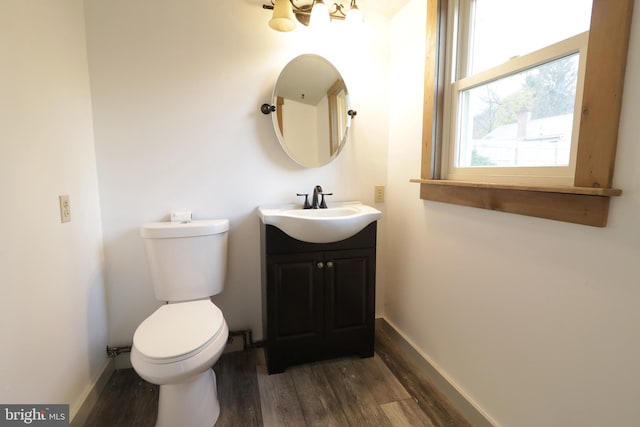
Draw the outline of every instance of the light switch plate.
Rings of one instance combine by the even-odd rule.
[[[60,195],[59,197],[60,213],[61,223],[71,222],[71,217],[70,202],[69,195]]]
[[[384,202],[385,194],[385,187],[383,186],[375,186],[374,189],[374,200],[376,203],[380,203]]]

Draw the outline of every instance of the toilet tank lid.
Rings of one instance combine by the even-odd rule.
[[[146,223],[141,226],[140,235],[144,238],[175,238],[203,236],[227,232],[229,229],[229,219],[216,219],[214,220],[198,220],[187,223],[167,222],[156,222]]]

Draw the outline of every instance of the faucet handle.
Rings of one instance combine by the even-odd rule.
[[[308,196],[310,194],[306,193],[297,193],[297,196],[304,196],[305,198],[303,209],[311,209],[311,204],[309,203]]]
[[[328,195],[333,195],[333,193],[323,193],[325,192],[321,193],[321,201],[319,207],[319,208],[324,209],[328,208],[327,207],[325,200],[325,195],[330,196]]]

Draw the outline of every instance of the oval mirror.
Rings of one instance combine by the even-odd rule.
[[[293,59],[284,68],[280,74],[274,87],[272,104],[276,108],[272,114],[274,129],[282,147],[292,160],[305,167],[319,167],[327,164],[337,156],[345,144],[352,117],[348,92],[344,80],[332,63],[320,56],[312,54],[304,54]]]

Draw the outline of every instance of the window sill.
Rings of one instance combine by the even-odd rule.
[[[586,225],[600,227],[606,226],[608,214],[609,201],[610,197],[621,195],[622,190],[611,188],[569,187],[551,186],[546,187],[493,184],[442,180],[412,179],[411,182],[420,184],[420,198],[424,200],[436,201],[530,216]]]

